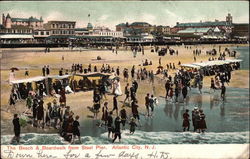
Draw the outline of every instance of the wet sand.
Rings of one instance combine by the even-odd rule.
[[[154,65],[145,67],[149,70],[156,70],[158,65],[159,57],[156,53],[151,53],[150,48],[146,48],[144,57],[141,53],[138,53],[136,58],[133,58],[132,51],[119,50],[117,55],[108,50],[102,51],[104,50],[76,51],[71,52],[65,48],[59,48],[51,49],[51,52],[46,54],[42,52],[38,52],[35,50],[43,50],[43,48],[34,48],[35,51],[23,52],[21,50],[27,50],[27,48],[23,49],[13,49],[21,52],[12,52],[8,48],[8,53],[4,53],[6,49],[2,49],[3,52],[1,62],[1,122],[2,126],[1,131],[2,134],[12,134],[12,126],[11,121],[13,113],[22,113],[25,109],[25,102],[21,101],[16,104],[17,111],[6,112],[8,99],[11,87],[8,83],[9,67],[18,67],[20,70],[16,72],[16,79],[24,78],[24,69],[28,68],[31,77],[41,75],[41,68],[45,65],[50,65],[51,69],[51,74],[58,74],[58,71],[61,67],[66,68],[71,68],[72,63],[81,63],[85,68],[90,62],[92,65],[97,65],[98,69],[100,68],[103,63],[108,64],[115,68],[120,65],[121,73],[124,67],[131,69],[132,65],[136,65],[136,69],[140,68],[139,64],[142,64],[142,60],[148,59],[152,61]],[[67,95],[67,105],[70,105],[75,115],[80,115],[81,120],[92,120],[93,113],[89,109],[92,105],[92,91],[80,92]],[[153,93],[157,97],[166,95],[164,87],[165,82],[158,76],[155,81],[154,87],[147,81],[139,82],[139,86],[137,95],[139,102],[139,111],[145,111],[144,100],[146,93]],[[191,46],[191,49],[186,49],[182,46],[171,46],[172,49],[178,50],[179,54],[178,56],[175,55],[171,56],[168,54],[161,58],[162,64],[164,67],[168,63],[175,63],[175,65],[178,69],[178,62],[185,63],[193,63],[193,51],[197,46]],[[249,89],[249,74],[248,70],[240,70],[232,72],[232,79],[229,87],[241,88],[245,88]],[[197,57],[197,62],[208,60],[209,56],[206,56],[205,51],[210,50],[214,47],[218,50],[218,45],[198,45],[196,49],[202,49],[202,55]],[[43,130],[34,128],[27,126],[22,129],[22,133],[28,132],[45,133],[52,133],[56,130],[50,129]],[[210,87],[210,77],[206,77],[204,80],[204,87]],[[112,96],[108,95],[109,108],[112,109]],[[45,103],[53,101],[53,97],[45,97]],[[121,83],[123,93],[126,82],[122,78]],[[118,101],[124,101],[125,95],[118,97]],[[105,59],[100,61],[95,60],[98,55]],[[232,47],[232,45],[222,45],[221,51],[226,47]],[[119,102],[119,108],[123,106],[122,102]],[[62,56],[66,59],[62,61]],[[57,50],[57,52],[53,52],[53,50]],[[169,73],[174,73],[174,70]],[[130,108],[126,107],[129,111]]]

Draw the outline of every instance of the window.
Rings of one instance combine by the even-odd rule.
[[[44,33],[45,32],[41,31],[41,35],[44,35]]]
[[[38,35],[38,32],[35,32],[35,35]]]
[[[46,35],[49,35],[49,32],[47,30]]]

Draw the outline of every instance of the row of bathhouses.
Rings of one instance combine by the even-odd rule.
[[[4,44],[27,43],[69,43],[73,41],[80,43],[123,43],[141,43],[163,41],[172,41],[195,40],[225,40],[236,39],[249,40],[249,24],[233,24],[232,17],[229,13],[226,17],[226,21],[220,21],[216,20],[213,22],[177,23],[174,27],[159,25],[152,25],[146,22],[121,23],[116,26],[116,30],[112,30],[107,27],[94,26],[89,22],[86,27],[80,28],[76,27],[76,21],[49,21],[45,23],[42,17],[38,18],[32,16],[28,18],[21,18],[11,17],[9,13],[5,16],[3,13],[2,18],[2,23],[0,26],[0,43]]]

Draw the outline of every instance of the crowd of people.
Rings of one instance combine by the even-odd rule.
[[[86,69],[84,69],[82,64],[72,64],[71,73],[88,73],[93,72],[112,73],[116,76],[112,84],[105,81],[100,82],[93,90],[93,106],[92,110],[94,114],[94,119],[98,119],[100,117],[101,122],[97,125],[100,127],[104,126],[108,133],[108,137],[114,142],[118,139],[121,140],[121,134],[128,124],[131,135],[135,132],[137,127],[141,126],[140,115],[143,114],[147,117],[153,118],[155,107],[158,102],[154,94],[147,93],[145,97],[145,102],[146,112],[140,112],[137,94],[139,86],[139,82],[146,80],[153,84],[155,77],[159,74],[163,74],[164,76],[163,80],[166,80],[165,87],[166,92],[165,99],[169,102],[181,102],[186,100],[189,92],[193,88],[198,88],[199,93],[202,93],[204,75],[214,75],[215,77],[211,79],[211,90],[221,90],[221,97],[224,101],[226,90],[225,83],[229,83],[231,78],[231,71],[235,69],[239,69],[239,63],[232,65],[228,65],[221,67],[213,67],[205,71],[199,70],[193,71],[189,71],[182,69],[176,69],[180,64],[176,67],[174,62],[166,64],[166,69],[164,69],[160,57],[159,61],[160,71],[155,72],[152,70],[147,70],[145,66],[153,64],[146,59],[142,66],[138,69],[134,64],[130,69],[124,68],[122,72],[119,66],[115,68],[108,64],[103,64],[98,70],[97,66],[92,66],[90,63]],[[15,105],[15,101],[19,99],[25,99],[27,108],[24,112],[26,114],[32,113],[32,125],[39,128],[52,127],[59,130],[60,134],[68,141],[74,143],[76,135],[81,142],[80,135],[80,131],[79,116],[74,116],[74,114],[66,103],[66,93],[64,87],[57,88],[56,86],[52,86],[60,96],[58,105],[56,99],[51,102],[47,103],[47,108],[44,107],[45,86],[42,82],[38,88],[37,92],[31,93],[28,85],[24,88],[20,87],[22,93],[16,93],[16,89],[13,88],[10,97],[9,105]],[[204,111],[195,107],[196,108],[192,112],[192,121],[194,129],[194,132],[203,132],[207,129]],[[190,121],[189,110],[187,109],[183,115],[183,131],[190,131]],[[13,121],[16,139],[19,142],[18,136],[20,136],[20,125],[17,124],[18,117],[16,114]],[[126,85],[124,91],[125,97],[121,105],[117,98],[122,95],[120,81],[122,76]],[[50,68],[48,64],[42,68],[42,75],[46,76],[50,75]],[[109,107],[110,103],[106,101],[107,92],[112,93],[113,108]],[[131,47],[132,52],[144,52],[144,47]],[[200,49],[193,50],[194,57],[202,54]],[[172,76],[167,72],[170,70],[176,70],[175,74]],[[64,75],[63,68],[58,71],[60,76]],[[160,51],[160,47],[154,47],[154,52]],[[178,55],[178,49],[173,52]],[[225,57],[223,53],[219,57]],[[101,116],[97,115],[101,111]],[[64,74],[68,74],[67,70]],[[191,48],[186,47],[184,48],[191,49]],[[167,49],[171,52],[170,48]],[[131,78],[131,83],[129,82]]]

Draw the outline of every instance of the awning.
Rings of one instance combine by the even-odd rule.
[[[227,59],[229,60],[224,60],[230,63],[239,62],[244,61],[240,59]]]
[[[43,76],[38,76],[36,77],[35,77],[23,79],[16,80],[10,81],[10,83],[15,84],[23,83],[34,82],[42,81],[43,80],[47,78]]]
[[[182,67],[186,67],[195,68],[199,68],[201,67],[196,65],[190,64],[181,64]]]
[[[32,39],[35,38],[31,35],[28,35],[16,34],[6,34],[4,35],[0,35],[0,39]]]
[[[225,60],[218,60],[214,61],[210,61],[199,63],[193,63],[193,65],[201,66],[202,67],[213,66],[218,65],[222,65],[230,63],[231,62],[229,62]]]
[[[111,76],[111,74],[107,73],[103,73],[93,72],[93,73],[79,74],[75,74],[76,76],[89,77],[100,77]]]
[[[47,78],[57,79],[61,80],[59,79],[65,79],[71,77],[71,75],[65,75],[61,76],[57,75],[49,75],[51,76],[47,76]]]

